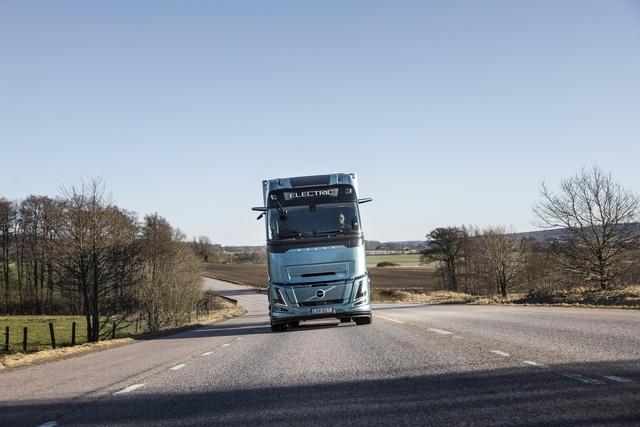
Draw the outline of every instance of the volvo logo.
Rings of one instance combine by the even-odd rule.
[[[321,289],[316,292],[316,297],[319,298],[324,298],[325,294],[326,294],[324,290]]]

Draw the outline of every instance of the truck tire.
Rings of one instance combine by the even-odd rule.
[[[280,323],[276,323],[278,324],[271,323],[271,331],[274,332],[282,332],[286,330],[286,324]]]
[[[355,317],[354,319],[357,325],[364,325],[371,324],[372,322],[372,318],[369,314],[369,316],[365,316]]]
[[[352,319],[349,317],[345,318],[341,318],[339,319],[341,323],[346,323],[351,322]]]

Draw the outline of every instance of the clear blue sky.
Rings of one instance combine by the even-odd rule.
[[[354,170],[360,177],[361,195],[375,198],[361,209],[368,239],[385,240],[421,239],[432,227],[455,224],[512,225],[517,231],[534,229],[531,209],[543,178],[552,184],[595,161],[631,190],[640,192],[640,2],[626,1],[372,2],[318,1],[84,2],[36,2],[0,0],[0,195],[13,199],[32,194],[57,195],[60,187],[79,183],[82,176],[102,176],[119,205],[142,214],[157,211],[190,235],[205,235],[222,244],[258,244],[264,241],[263,225],[248,208],[261,203],[260,181],[265,178]]]

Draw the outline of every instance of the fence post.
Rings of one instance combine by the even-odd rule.
[[[55,339],[54,326],[52,322],[49,322],[49,328],[51,343],[52,349],[55,349],[56,347]]]
[[[72,322],[71,341],[71,346],[75,346],[76,342],[76,321]]]
[[[28,349],[27,341],[28,339],[28,328],[25,326],[23,329],[23,352],[26,353]]]
[[[116,337],[116,322],[113,322],[112,335],[112,339],[115,339]]]
[[[6,326],[5,331],[5,338],[4,347],[4,351],[7,352],[9,351],[9,335],[10,329],[9,331],[9,326]]]

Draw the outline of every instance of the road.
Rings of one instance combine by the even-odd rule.
[[[375,305],[373,324],[365,327],[320,320],[280,334],[269,332],[266,297],[255,290],[206,278],[203,285],[239,300],[249,313],[239,318],[166,337],[7,372],[0,374],[0,425],[96,426],[253,424],[326,425],[462,425],[561,425],[640,425],[640,311],[564,308],[448,305]]]

